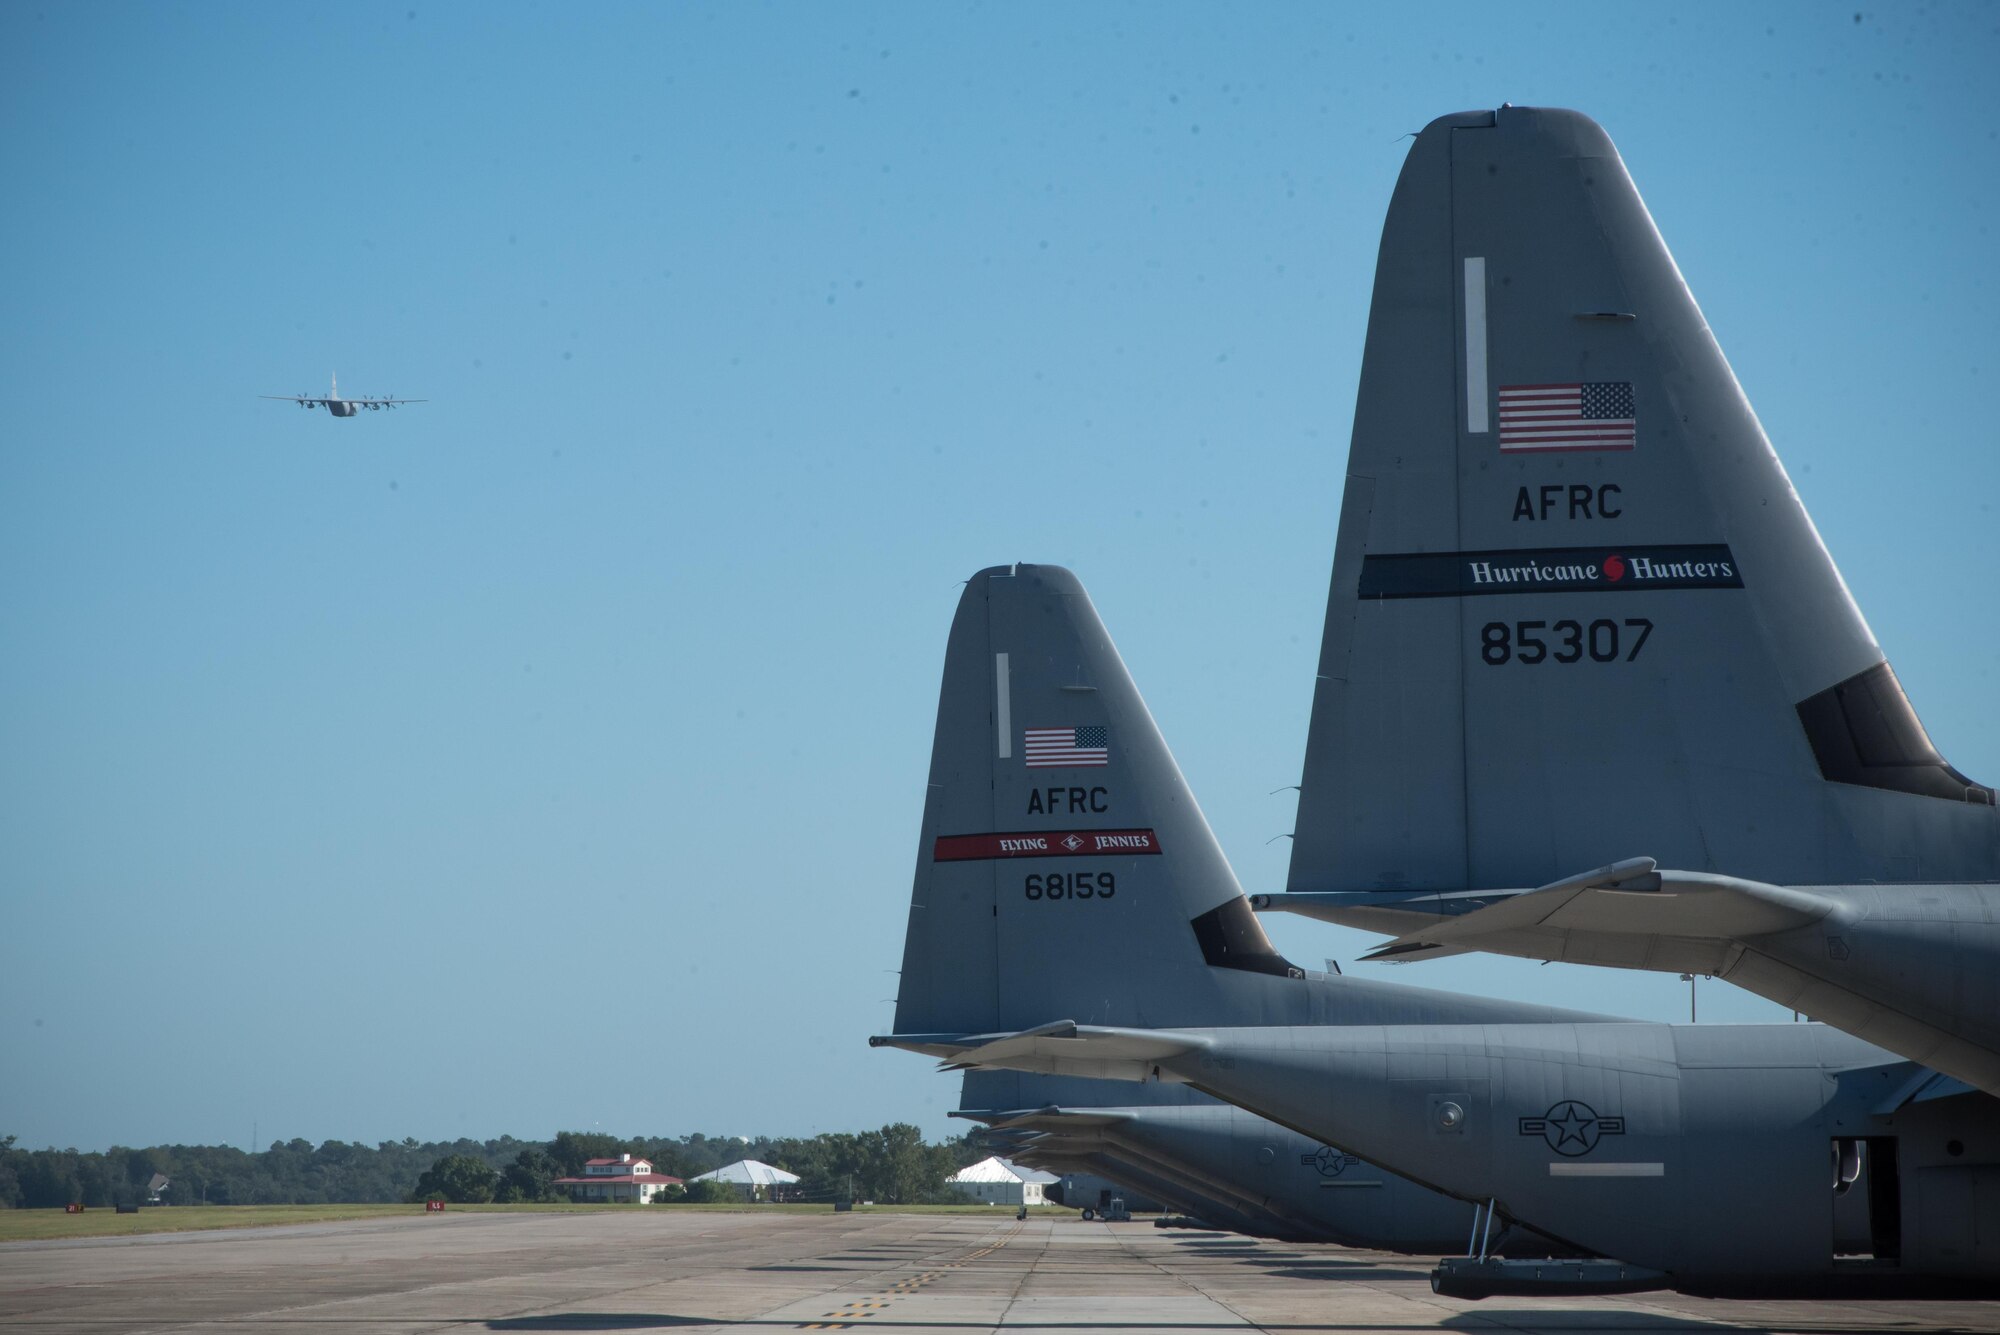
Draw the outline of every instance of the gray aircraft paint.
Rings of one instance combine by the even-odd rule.
[[[2000,1262],[2000,1122],[1987,1095],[1914,1096],[1934,1075],[1824,1025],[1669,1026],[1648,1024],[1428,1026],[1127,1030],[1052,1024],[1022,1033],[910,1044],[959,1064],[1063,1074],[1180,1081],[1467,1200],[1495,1200],[1498,1212],[1588,1251],[1667,1273],[1675,1287],[1695,1292],[1775,1293],[1838,1287],[1857,1279],[1991,1278]],[[1839,1140],[1874,1138],[1896,1165],[1898,1262],[1857,1268],[1834,1260],[1852,1232],[1831,1185],[1830,1152]]]
[[[1568,895],[1541,917],[1489,914],[1455,928],[1453,948],[1720,976],[1993,1091],[2000,1082],[2000,808],[1937,753],[1892,674],[1607,136],[1576,112],[1509,108],[1441,118],[1417,137],[1394,193],[1378,261],[1287,888],[1259,902],[1429,943],[1423,924],[1491,901],[1397,899],[1395,893],[1542,887],[1621,860],[1654,859],[1668,888],[1628,879],[1586,914]],[[1726,928],[1775,887],[1811,887],[1779,927],[1751,933]],[[1708,873],[1743,883],[1730,893],[1677,894]]]
[[[1472,1219],[1468,1205],[1435,1192],[1391,1190],[1393,1176],[1353,1156],[1233,1106],[1206,1101],[1181,1107],[1141,1104],[1060,1106],[980,1114],[1001,1128],[1037,1131],[1050,1143],[1086,1148],[1169,1177],[1237,1209],[1281,1220],[1288,1230],[1275,1236],[1435,1255],[1464,1245]],[[1549,1255],[1549,1242],[1522,1234],[1518,1240],[1529,1254]],[[1339,1195],[1338,1208],[1328,1205],[1329,1195]],[[1151,1087],[1126,1085],[1128,1092]]]
[[[1274,1124],[1178,1084],[1135,1085],[1111,1081],[1055,1078],[1004,1071],[968,1070],[962,1081],[959,1116],[987,1123],[1009,1122],[1007,1130],[986,1132],[990,1143],[1007,1145],[1010,1156],[1043,1167],[1056,1155],[1088,1153],[1104,1175],[1131,1189],[1150,1192],[1180,1210],[1229,1230],[1290,1241],[1339,1242],[1361,1239],[1386,1250],[1428,1250],[1428,1211],[1439,1210],[1463,1232],[1467,1207],[1429,1192],[1388,1191],[1390,1205],[1371,1210],[1372,1202],[1332,1209],[1309,1190],[1322,1174],[1298,1161],[1323,1149]],[[1115,1112],[1130,1123],[1118,1138],[1039,1123],[1030,1131],[1013,1119],[1058,1106],[1069,1112]],[[1178,1120],[1171,1166],[1163,1166],[1152,1131],[1155,1112]],[[1258,1169],[1247,1183],[1232,1180],[1233,1166],[1248,1162]],[[1355,1179],[1383,1175],[1357,1162]],[[1224,1113],[1228,1120],[1206,1120],[1204,1113]],[[1297,1160],[1286,1158],[1299,1141]],[[1385,1210],[1395,1216],[1386,1221],[1376,1217]]]
[[[1257,896],[1257,904],[1402,935],[1365,959],[1417,960],[1477,949],[1532,958],[1717,976],[1992,1092],[2000,1087],[2000,951],[1994,886],[1781,887],[1708,874],[1659,870],[1646,858],[1529,892],[1501,895],[1478,893],[1428,896],[1316,894]]]
[[[322,398],[307,396],[258,396],[262,398],[289,402],[306,409],[325,407],[334,418],[345,418],[357,416],[361,410],[392,410],[405,404],[424,402],[426,400],[400,399],[393,397],[345,399],[339,395],[336,375],[331,378],[330,396]]]
[[[1181,1085],[1136,1086],[1120,1082],[1053,1078],[1006,1071],[970,1070],[964,1073],[959,1109],[951,1115],[986,1124],[985,1141],[1017,1161],[1054,1171],[1071,1171],[1054,1165],[1091,1160],[1090,1170],[1127,1189],[1152,1196],[1175,1208],[1232,1231],[1277,1239],[1327,1241],[1332,1235],[1252,1206],[1236,1188],[1218,1193],[1204,1191],[1185,1173],[1168,1180],[1139,1154],[1117,1152],[1100,1137],[1013,1125],[997,1131],[994,1123],[1011,1121],[1026,1109],[1039,1109],[1060,1100],[1082,1108],[1116,1107],[1134,1102],[1135,1092],[1149,1107],[1197,1105],[1241,1112]],[[1211,1144],[1198,1158],[1202,1164],[1220,1163],[1229,1156],[1223,1148]],[[1272,1126],[1279,1135],[1291,1134]]]
[[[1052,566],[1018,565],[982,570],[966,583],[950,630],[894,1026],[900,1036],[1005,1031],[1072,1014],[1109,1025],[1592,1022],[1606,1017],[1298,970],[1273,951],[1088,596],[1072,573]],[[1291,1208],[1319,1232],[1388,1247],[1432,1229],[1425,1211],[1437,1207],[1465,1219],[1465,1205],[1359,1203],[1324,1192]],[[1104,754],[1073,765],[1029,764],[1027,732],[1103,728]],[[1204,1140],[1193,1133],[1176,1151],[1203,1173],[1221,1176],[1255,1131],[1231,1123]],[[1032,1108],[1069,1095],[1016,1090],[1010,1099],[976,1092],[967,1107]],[[1051,876],[1067,885],[1089,876],[1090,898],[1046,897]],[[1184,1090],[1118,1095],[1118,1102],[1189,1100]],[[1389,1176],[1385,1195],[1429,1196],[1423,1189]],[[1101,852],[1099,836],[1128,841]]]
[[[1013,1158],[1015,1162],[1056,1174],[1060,1181],[1045,1188],[1045,1198],[1049,1203],[1076,1209],[1093,1208],[1115,1196],[1123,1197],[1134,1212],[1162,1213],[1183,1208],[1167,1200],[1106,1177],[1084,1162],[1085,1155],[1069,1156],[1047,1154],[1036,1156],[1031,1164],[1027,1159]]]
[[[1912,1092],[1931,1076],[1862,1042],[1813,1024],[1682,1029],[1573,1017],[1477,999],[1289,970],[1259,934],[1236,929],[1219,947],[1194,925],[1241,903],[1236,885],[1080,585],[1060,569],[1023,566],[985,571],[968,583],[951,631],[894,1035],[876,1040],[969,1063],[1068,1077],[1177,1080],[1467,1202],[1498,1198],[1498,1213],[1583,1249],[1669,1272],[1680,1287],[1776,1288],[1834,1280],[1837,1210],[1828,1165],[1836,1139],[1875,1136],[1897,1140],[1904,1249],[1899,1275],[1977,1274],[1975,1228],[2000,1236],[2000,1197],[1989,1187],[2000,1124],[1986,1095],[1924,1098]],[[1000,756],[997,655],[1004,653],[1012,726],[1104,728],[1105,762],[1083,770],[1110,810],[1048,816],[1045,776],[1031,804],[1019,742]],[[1584,1107],[1624,1157],[1590,1161],[1660,1165],[1659,1176],[1612,1176],[1572,1165],[1529,1122],[1559,1120],[1570,1100]],[[1029,900],[1022,880],[1031,868],[1067,873],[1111,865],[1120,877],[1110,900]],[[1068,835],[1095,836],[1106,819],[1150,834],[1160,852],[1042,854]],[[1440,1153],[1430,1118],[1441,1101],[1478,1114],[1478,1151]],[[1116,1023],[1081,1042],[1043,1035],[992,1037],[1061,1020],[1070,1008]],[[1176,1034],[1237,1012],[1278,1027],[1214,1029],[1191,1045]],[[1013,857],[966,858],[1001,836],[1030,841]]]
[[[1307,1220],[1286,1210],[1281,1203],[1262,1202],[1255,1194],[1226,1179],[1193,1171],[1172,1157],[1138,1152],[1101,1125],[1030,1131],[1029,1127],[1046,1124],[1048,1116],[1029,1112],[1017,1114],[1025,1121],[1021,1154],[1032,1156],[1039,1154],[1089,1156],[1108,1175],[1137,1184],[1153,1183],[1171,1194],[1160,1198],[1173,1201],[1175,1208],[1213,1219],[1231,1219],[1231,1230],[1289,1241],[1335,1241]],[[1072,1118],[1115,1120],[1115,1116],[1092,1113],[1072,1114]]]
[[[1065,1199],[1059,1204],[1096,1206],[1096,1200],[1068,1201],[1069,1178],[1078,1174],[1101,1180],[1112,1188],[1112,1194],[1123,1194],[1130,1208],[1141,1211],[1157,1204],[1200,1218],[1218,1228],[1249,1235],[1291,1241],[1323,1241],[1319,1235],[1302,1236],[1295,1225],[1270,1213],[1232,1204],[1219,1197],[1202,1193],[1183,1178],[1168,1178],[1129,1156],[1112,1156],[1093,1138],[1066,1137],[1018,1129],[987,1133],[988,1143],[1015,1162],[1064,1176]]]
[[[1024,1151],[1020,1161],[1066,1177],[1076,1174],[1099,1178],[1126,1194],[1126,1200],[1152,1201],[1196,1217],[1220,1229],[1252,1236],[1294,1241],[1285,1222],[1266,1215],[1244,1212],[1189,1190],[1183,1183],[1166,1180],[1137,1166],[1084,1150],[1030,1150]]]
[[[1060,1016],[1113,1025],[1417,1023],[1592,1021],[1599,1015],[1298,970],[1273,950],[1091,602],[1074,575],[1059,567],[1022,564],[984,569],[966,583],[949,636],[894,1022],[896,1034],[979,1032],[1019,1028]],[[1100,728],[1107,742],[1102,763],[1033,767],[1021,750],[1027,729]],[[1087,875],[1088,899],[1067,887]],[[1061,898],[1049,899],[1050,877],[1061,878]],[[1120,968],[1121,960],[1145,962],[1134,975]],[[995,727],[1002,712],[1012,719],[1007,732]]]
[[[1227,1225],[1239,1231],[1296,1241],[1330,1242],[1430,1255],[1464,1245],[1474,1212],[1468,1205],[1433,1192],[1399,1191],[1397,1178],[1356,1157],[1176,1082],[1130,1083],[976,1069],[965,1071],[961,1096],[962,1116],[1008,1128],[997,1134],[1019,1136],[1023,1127],[1034,1127],[1040,1139],[1007,1141],[1025,1155],[1086,1144],[1114,1174],[1130,1166],[1150,1175],[1171,1173],[1184,1192],[1195,1192],[1266,1221],[1260,1226]],[[1562,1255],[1561,1245],[1524,1227],[1508,1231],[1495,1226],[1490,1250],[1498,1256]],[[1177,1202],[1176,1207],[1220,1225],[1223,1220],[1213,1207]],[[1116,1122],[1096,1128],[1079,1125],[1104,1115]]]

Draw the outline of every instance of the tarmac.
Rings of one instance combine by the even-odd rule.
[[[1274,1331],[1700,1332],[2000,1332],[2000,1302],[1730,1302],[1659,1293],[1616,1298],[1449,1300],[1430,1293],[1431,1258],[1261,1242],[1230,1235],[1045,1217],[935,1215],[728,1213],[633,1207],[582,1214],[455,1214],[193,1233],[0,1245],[0,1332],[127,1333],[223,1329],[231,1332],[642,1331],[827,1331],[1091,1333]]]

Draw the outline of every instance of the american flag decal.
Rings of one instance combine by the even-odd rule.
[[[1103,725],[1029,728],[1024,730],[1023,755],[1028,768],[1072,767],[1102,767],[1108,764],[1108,728]]]
[[[1633,390],[1629,381],[1502,386],[1498,390],[1499,446],[1503,452],[1547,452],[1632,450],[1636,444],[1636,418]]]

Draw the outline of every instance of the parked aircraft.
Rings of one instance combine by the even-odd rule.
[[[418,403],[426,400],[393,398],[395,397],[344,399],[338,393],[336,374],[332,379],[329,397],[319,398],[305,396],[258,396],[262,398],[292,402],[303,408],[325,407],[333,417],[354,417],[362,410],[393,409],[407,403]]]
[[[1517,1220],[1580,1252],[1618,1259],[1584,1272],[1574,1291],[1669,1285],[1693,1291],[1793,1291],[1867,1278],[1989,1274],[1993,1261],[1974,1239],[1975,1188],[2000,1136],[1992,1100],[1819,1024],[1672,1028],[1301,971],[1277,953],[1262,932],[1082,588],[1066,570],[1026,565],[982,571],[967,583],[948,648],[894,1032],[870,1041],[935,1054],[960,1067],[1189,1084],[1385,1171],[1385,1192],[1420,1183],[1482,1208],[1486,1236]],[[1478,1260],[1440,1272],[1439,1284],[1467,1295],[1544,1284]],[[1237,1166],[1216,1159],[1213,1176],[1246,1188]]]
[[[1377,270],[1287,889],[1258,903],[1396,935],[1377,958],[1408,959],[1471,950],[1720,977],[1991,1092],[2000,1092],[2000,814],[1993,790],[1952,768],[1934,747],[1839,574],[1607,136],[1576,112],[1507,108],[1444,118],[1419,137],[1395,191]]]
[[[1294,1223],[1265,1211],[1202,1193],[1183,1179],[1161,1177],[1156,1171],[1126,1159],[1109,1157],[1104,1146],[1086,1137],[1060,1137],[1020,1128],[988,1129],[982,1138],[1013,1161],[1061,1175],[1062,1204],[1095,1209],[1114,1195],[1180,1212],[1217,1229],[1285,1241],[1325,1241],[1320,1235],[1301,1231]],[[1086,1185],[1101,1182],[1096,1194],[1069,1199],[1072,1182],[1081,1177]],[[1070,1082],[1092,1084],[1113,1082]]]
[[[964,1095],[1000,1095],[977,1108],[953,1114],[988,1124],[987,1138],[1024,1163],[1095,1155],[1100,1174],[1138,1190],[1168,1182],[1176,1209],[1236,1231],[1285,1240],[1343,1244],[1434,1255],[1464,1244],[1472,1221],[1466,1204],[1431,1191],[1415,1191],[1372,1164],[1250,1113],[1174,1084],[1136,1085],[988,1071],[968,1071]],[[1552,1239],[1516,1229],[1490,1246],[1515,1255],[1547,1256],[1564,1252]]]
[[[1202,814],[1080,585],[1066,570],[1024,565],[981,571],[968,582],[950,631],[896,1014],[897,1033],[992,1032],[1075,1014],[1114,1024],[1590,1022],[1610,1017],[1314,973],[1294,967],[1270,946]],[[1327,1174],[1301,1160],[1323,1146],[1180,1090],[1088,1090],[1079,1083],[968,1076],[960,1106],[980,1120],[1007,1122],[1035,1113],[1037,1131],[1074,1141],[1077,1123],[1057,1127],[1051,1105],[1076,1113],[1092,1095],[1130,1109],[1115,1131],[1093,1130],[1091,1152],[1181,1183],[1183,1191],[1269,1217],[1274,1235],[1312,1235],[1390,1249],[1436,1250],[1439,1241],[1468,1235],[1471,1209],[1365,1164],[1344,1165],[1352,1180],[1381,1183],[1361,1190],[1319,1188]],[[1237,1182],[1239,1162],[1253,1161],[1267,1150],[1272,1170]],[[1124,977],[1119,958],[1148,960],[1142,977]],[[1147,1104],[1194,1105],[1147,1116]],[[1058,721],[1088,713],[1083,728]]]

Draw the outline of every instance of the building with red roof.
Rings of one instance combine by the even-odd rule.
[[[669,1188],[684,1185],[681,1178],[655,1172],[650,1161],[623,1154],[616,1158],[588,1159],[580,1176],[555,1178],[553,1186],[567,1190],[573,1201],[627,1202],[649,1203]]]

